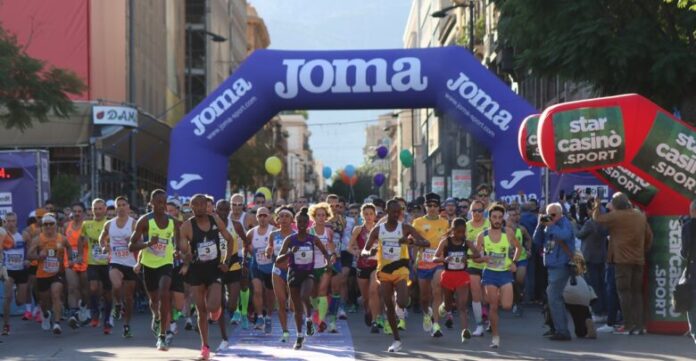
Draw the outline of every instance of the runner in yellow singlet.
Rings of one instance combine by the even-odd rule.
[[[467,271],[470,275],[471,282],[470,287],[472,299],[472,307],[474,316],[477,326],[472,335],[480,337],[484,335],[483,311],[482,309],[483,293],[481,283],[481,276],[485,264],[474,261],[471,248],[467,254]],[[476,242],[478,235],[490,227],[489,220],[484,217],[484,203],[480,200],[474,200],[471,204],[472,219],[467,222],[467,240]]]

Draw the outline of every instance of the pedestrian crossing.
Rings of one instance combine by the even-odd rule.
[[[345,320],[337,320],[337,327],[338,333],[334,334],[325,332],[306,337],[302,350],[294,350],[293,346],[296,338],[293,315],[289,313],[288,320],[290,339],[286,344],[281,342],[282,331],[277,315],[273,315],[272,333],[266,334],[261,330],[254,330],[252,324],[248,330],[244,330],[239,326],[234,326],[230,333],[229,341],[230,345],[227,350],[215,354],[214,360],[225,361],[230,360],[258,360],[325,361],[354,361],[354,348],[350,328]]]

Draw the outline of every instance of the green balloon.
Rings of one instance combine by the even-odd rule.
[[[400,157],[401,162],[404,167],[409,168],[413,165],[413,157],[410,151],[406,149],[403,149],[400,153],[399,157]]]

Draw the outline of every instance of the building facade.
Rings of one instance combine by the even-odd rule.
[[[312,149],[309,147],[309,140],[311,133],[307,125],[307,120],[304,114],[287,112],[276,116],[280,121],[283,135],[286,137],[287,147],[286,161],[287,169],[287,174],[289,182],[288,192],[284,197],[288,200],[293,200],[299,197],[307,197],[312,198],[316,191],[321,190]]]

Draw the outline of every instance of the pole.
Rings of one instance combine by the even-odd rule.
[[[187,23],[186,31],[187,37],[187,51],[188,53],[186,58],[187,78],[186,77],[187,85],[187,112],[192,109],[192,64],[193,66],[192,57],[192,30]]]
[[[416,188],[417,184],[416,169],[416,165],[417,161],[415,144],[416,136],[415,137],[416,127],[415,114],[414,109],[411,109],[411,128],[412,126],[411,132],[412,152],[414,160],[411,171],[411,200],[415,202],[416,196]]]
[[[134,59],[135,23],[134,19],[135,7],[135,0],[129,0],[129,100],[130,104],[134,105],[136,104],[135,93],[135,72]],[[137,128],[131,130],[129,134],[129,150],[131,170],[130,169],[131,181],[131,191],[129,196],[131,201],[134,206],[138,207],[137,187],[138,189],[137,174],[136,145],[136,138]]]
[[[469,3],[469,22],[468,26],[469,34],[469,48],[472,52],[473,55],[474,49],[474,0],[470,0]]]

